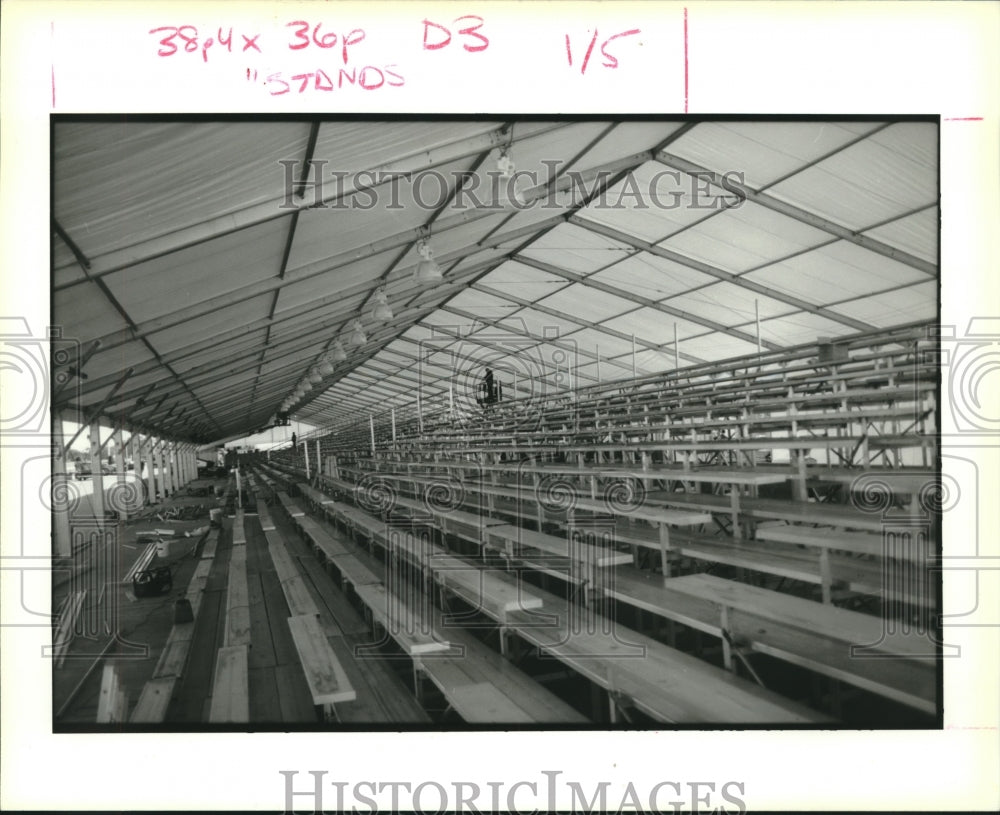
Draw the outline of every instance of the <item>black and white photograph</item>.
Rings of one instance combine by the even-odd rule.
[[[940,726],[940,512],[948,510],[937,441],[940,399],[938,121],[924,119],[398,118],[183,119],[55,117],[52,128],[52,315],[64,334],[53,346],[54,501],[54,730],[359,729],[766,727],[923,728]]]
[[[0,810],[15,811],[541,812],[996,811],[1000,806],[1000,503],[1000,292],[995,273],[1000,255],[1000,6],[988,3],[425,0],[254,3],[0,0]]]

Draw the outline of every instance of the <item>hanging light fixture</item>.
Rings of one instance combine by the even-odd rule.
[[[380,287],[374,294],[374,300],[375,304],[372,315],[375,320],[381,322],[387,322],[393,319],[394,314],[388,302],[384,287]]]
[[[312,367],[307,374],[307,380],[312,384],[316,385],[322,383],[322,377],[318,371],[315,367]]]
[[[330,362],[327,354],[324,354],[316,365],[316,369],[321,376],[328,376],[333,373],[334,369],[332,364]]]
[[[347,360],[347,354],[339,338],[334,340],[330,353],[334,362],[339,362]]]
[[[302,381],[299,386],[300,390],[301,390],[303,395],[312,389],[312,384],[307,378]]]
[[[417,250],[422,259],[417,266],[414,275],[418,283],[423,284],[430,284],[439,282],[443,279],[442,270],[433,257],[433,253],[429,245],[426,240],[422,240],[418,243]]]
[[[518,179],[515,172],[515,164],[509,152],[509,146],[501,149],[497,162],[497,169],[499,174],[497,194],[497,203],[504,207],[512,205],[523,207],[526,203],[525,195],[519,188]]]
[[[352,326],[351,333],[348,339],[348,344],[354,347],[358,347],[362,346],[368,341],[359,319],[355,319]]]

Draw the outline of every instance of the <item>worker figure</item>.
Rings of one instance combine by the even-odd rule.
[[[486,369],[483,381],[479,387],[479,392],[477,396],[477,402],[480,406],[487,407],[499,401],[499,395],[502,391],[498,389],[503,387],[499,382],[495,380],[491,369]]]

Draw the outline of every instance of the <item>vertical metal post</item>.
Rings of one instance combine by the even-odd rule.
[[[761,335],[759,311],[759,301],[755,297],[755,313],[756,335],[757,352],[759,356],[761,352]]]
[[[677,323],[674,321],[673,328],[674,339],[673,341],[674,349],[675,371],[679,369],[678,335],[677,328]]]
[[[316,468],[317,474],[321,474],[323,471],[323,461],[321,453],[321,448],[320,441],[318,438],[315,443],[316,455]]]
[[[632,367],[633,379],[636,379],[637,375],[636,358],[636,340],[634,332],[631,337],[632,347]]]
[[[127,520],[128,514],[128,508],[122,498],[127,493],[126,481],[127,479],[125,466],[125,453],[122,428],[119,426],[115,431],[114,437],[115,447],[115,460],[116,480],[118,484],[118,506],[119,518],[123,521]]]
[[[595,345],[596,353],[596,373],[597,383],[600,384],[601,380],[601,357],[599,347],[599,345]]]
[[[306,478],[309,479],[310,477],[310,469],[309,450],[307,441],[303,441],[302,445],[304,453],[304,461],[306,474]]]
[[[242,509],[242,488],[240,467],[237,458],[237,465],[235,470],[237,501],[237,507]]]
[[[370,430],[371,450],[372,455],[374,458],[376,450],[375,435],[374,427],[373,416],[370,412],[369,417]]]
[[[155,461],[153,448],[154,444],[152,437],[147,437],[143,444],[145,454],[147,489],[147,493],[150,504],[156,504],[156,478],[154,473]]]
[[[391,409],[391,425],[392,441],[395,446],[396,440],[396,424],[395,409],[393,406]]]
[[[454,409],[453,394],[453,386],[449,383],[448,397],[449,395],[449,412],[453,413]]]
[[[61,413],[55,412],[52,421],[52,442],[53,459],[52,466],[53,472],[52,487],[53,493],[60,488],[68,499],[71,488],[66,482],[74,476],[67,472],[67,452],[64,447],[64,436]],[[55,557],[70,557],[72,547],[69,520],[69,501],[56,501],[54,495],[49,497],[53,508],[53,523],[54,553]]]
[[[421,434],[423,432],[422,413],[422,402],[420,386],[418,384],[417,399],[417,410],[418,426],[418,430]]]
[[[100,437],[100,426],[98,420],[94,420],[89,427],[90,457],[91,465],[91,484],[92,488],[91,505],[98,524],[103,530],[105,521],[104,510],[104,492]]]

